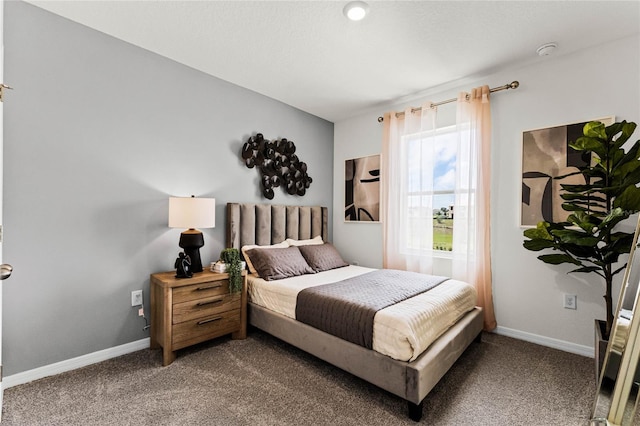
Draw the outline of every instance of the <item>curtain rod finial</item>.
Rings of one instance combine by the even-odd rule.
[[[384,119],[382,116],[379,116],[377,119],[378,122],[381,123],[385,120]]]
[[[510,83],[509,86],[510,89],[515,89],[519,87],[519,83],[518,81],[514,81]]]

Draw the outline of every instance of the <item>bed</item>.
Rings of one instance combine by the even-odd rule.
[[[265,284],[263,279],[250,277],[249,324],[406,400],[410,418],[417,422],[421,419],[425,397],[473,341],[479,341],[483,325],[482,308],[472,306],[462,307],[453,324],[417,345],[413,353],[401,350],[398,354],[394,353],[393,344],[386,344],[386,350],[376,346],[376,329],[379,319],[373,323],[374,333],[372,348],[368,348],[320,330],[297,320],[290,303],[277,303],[293,299],[309,286],[313,287],[317,282],[308,285],[307,281],[319,280],[322,285],[327,271],[296,277],[289,277],[268,282],[266,287],[271,288],[284,283],[284,290],[276,290],[275,294],[259,293],[258,287]],[[324,242],[328,242],[328,208],[318,206],[282,206],[276,205],[228,203],[227,208],[227,246],[240,249],[249,246],[269,246],[291,240],[311,240],[318,236]],[[367,276],[371,269],[345,265],[339,272],[332,272],[341,278],[344,274],[356,276]],[[445,285],[439,283],[426,293],[442,293]],[[276,300],[276,306],[267,304],[266,299]],[[427,346],[424,351],[419,345]],[[417,333],[420,339],[423,333]]]

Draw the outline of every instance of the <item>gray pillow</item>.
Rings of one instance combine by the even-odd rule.
[[[264,249],[256,248],[246,251],[256,271],[260,277],[267,281],[276,280],[311,273],[316,273],[309,266],[301,254],[298,247],[290,247],[286,248],[274,248]]]
[[[298,248],[309,266],[316,272],[320,272],[332,269],[348,266],[348,265],[343,259],[335,247],[329,243],[325,243],[321,245],[311,245],[299,246]]]

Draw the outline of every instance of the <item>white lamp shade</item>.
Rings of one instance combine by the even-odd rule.
[[[215,198],[177,197],[169,197],[169,213],[168,226],[172,228],[215,228]]]

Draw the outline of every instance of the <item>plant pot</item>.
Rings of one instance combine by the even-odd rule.
[[[602,366],[604,361],[608,344],[608,340],[605,340],[603,337],[606,327],[606,321],[595,319],[595,340],[594,344],[595,354],[595,374],[596,386],[598,386],[599,377],[602,370]]]
[[[223,273],[227,272],[227,266],[228,265],[223,262],[217,262],[213,263],[213,261],[210,270],[213,272]],[[241,270],[247,269],[246,268],[246,264],[245,260],[240,262],[241,266]]]
[[[595,357],[596,379],[596,385],[597,385],[605,358],[608,345],[608,340],[604,340],[603,336],[606,326],[606,322],[602,320],[595,320]],[[619,371],[622,354],[614,350],[609,354],[609,358],[605,373],[605,380],[612,380],[614,384],[616,382]],[[640,381],[640,369],[636,369],[635,381]]]

